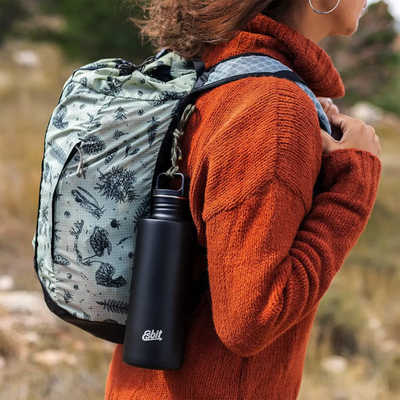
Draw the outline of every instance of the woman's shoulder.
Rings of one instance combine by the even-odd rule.
[[[265,129],[272,132],[269,137],[291,134],[300,126],[307,125],[307,127],[319,131],[319,124],[318,117],[314,103],[308,94],[294,82],[287,79],[271,77],[249,77],[222,85],[204,94],[197,102],[198,108],[205,119],[214,126],[214,139],[219,135],[223,137],[227,136],[231,138],[244,135],[243,130],[250,131],[253,139],[266,140]],[[239,130],[237,125],[241,121]]]
[[[194,169],[203,169],[207,164],[207,185],[216,200],[223,201],[225,187],[231,194],[234,186],[238,201],[249,192],[260,189],[274,179],[289,187],[304,198],[310,196],[304,190],[311,193],[313,184],[304,184],[305,180],[315,181],[320,167],[322,152],[322,145],[318,118],[313,102],[307,94],[293,82],[283,79],[260,77],[262,78],[248,78],[233,82],[212,90],[199,98],[197,104],[197,111],[193,116],[188,127],[191,158],[190,163]]]
[[[318,116],[313,101],[297,84],[289,80],[270,77],[244,78],[209,91],[197,101],[198,113],[197,118],[193,121],[200,135],[203,146],[210,149],[206,153],[213,156],[240,163],[242,159],[255,166],[268,160],[268,170],[273,170],[271,162],[278,163],[282,157],[295,164],[297,159],[305,157],[309,159],[312,153],[322,151],[322,144]]]

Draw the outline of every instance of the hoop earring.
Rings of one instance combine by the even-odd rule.
[[[311,0],[309,0],[309,4],[311,8],[315,13],[320,14],[328,14],[334,11],[339,5],[341,0],[338,0],[338,1],[334,8],[333,7],[330,11],[322,12],[324,11],[319,11],[314,8],[311,2]]]

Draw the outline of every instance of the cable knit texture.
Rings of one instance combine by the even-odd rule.
[[[190,319],[184,367],[178,371],[155,371],[126,366],[122,361],[122,346],[117,346],[112,362],[106,390],[106,399],[115,400],[139,399],[220,400],[287,400],[296,399],[299,391],[307,344],[318,304],[347,255],[358,239],[365,227],[375,200],[381,169],[380,161],[370,153],[353,149],[336,151],[328,155],[322,155],[322,142],[316,111],[310,98],[294,83],[280,78],[248,78],[225,85],[201,96],[184,135],[182,170],[191,176],[190,204],[201,244],[207,247],[207,262],[210,279],[210,292],[203,299]],[[286,26],[260,15],[251,22],[246,29],[227,44],[208,47],[203,60],[210,66],[230,56],[248,52],[261,52],[276,58],[299,74],[317,96],[335,97],[343,95],[344,91],[340,78],[327,54],[319,47]],[[320,173],[319,195],[313,196],[313,190]],[[193,268],[201,268],[201,259]]]

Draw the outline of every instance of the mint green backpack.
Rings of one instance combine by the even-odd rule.
[[[180,157],[179,141],[186,123],[194,109],[194,101],[199,93],[232,81],[252,76],[273,76],[294,81],[313,99],[324,130],[330,131],[329,124],[318,101],[300,78],[281,63],[262,54],[247,54],[228,59],[205,72],[203,63],[187,61],[171,51],[164,51],[137,66],[123,60],[102,60],[76,70],[65,84],[58,104],[51,117],[45,137],[37,228],[34,240],[35,256],[35,268],[42,287],[47,305],[59,317],[101,338],[118,343],[123,343],[135,246],[136,230],[139,219],[150,214],[152,187],[158,174],[167,170],[172,176],[177,170],[176,161]],[[203,279],[202,283],[192,290],[200,295],[207,287],[207,280]]]

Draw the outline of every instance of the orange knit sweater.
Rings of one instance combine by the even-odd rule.
[[[328,155],[322,155],[322,143],[317,115],[311,99],[294,83],[279,78],[246,78],[226,85],[201,96],[184,136],[182,169],[191,176],[190,204],[201,244],[207,247],[207,257],[210,280],[210,294],[203,298],[190,322],[184,367],[178,371],[154,371],[130,367],[122,363],[122,346],[117,346],[112,362],[106,390],[106,400],[155,400],[159,399],[204,400],[287,400],[296,399],[300,386],[307,344],[318,304],[344,260],[364,229],[375,200],[381,168],[380,161],[370,153],[353,149],[336,151]],[[227,44],[208,48],[203,57],[208,67],[232,55],[248,52],[262,52],[280,60],[300,75],[316,95],[330,97],[343,96],[343,85],[328,56],[317,46],[294,31],[263,16],[258,16],[245,30]],[[320,172],[321,176],[320,194],[313,198],[313,189]]]

